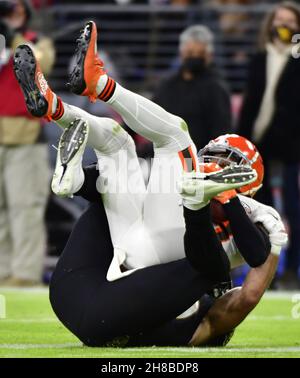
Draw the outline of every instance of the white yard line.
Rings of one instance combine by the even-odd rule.
[[[250,352],[257,353],[269,353],[292,352],[300,352],[300,347],[283,347],[256,347],[250,348],[252,347],[239,348],[235,347],[229,348],[231,347],[217,348],[159,348],[155,347],[150,349],[151,348],[128,348],[123,350],[130,352],[152,351],[159,352],[164,352],[168,351],[172,352],[195,353],[205,353],[209,352],[216,353],[252,353]]]
[[[269,299],[289,299],[291,300],[294,295],[297,294],[299,295],[300,293],[300,291],[269,291],[264,294],[264,298]]]
[[[11,323],[22,324],[47,323],[59,323],[59,321],[58,319],[53,317],[54,318],[35,318],[15,319],[11,318],[1,319],[1,323]]]
[[[78,347],[82,347],[82,343],[63,343],[61,344],[0,344],[0,349],[17,349],[21,350],[38,349],[52,349],[67,348]]]
[[[59,323],[58,319],[54,317],[28,318],[20,319],[22,318],[9,318],[9,317],[5,319],[1,319],[1,323],[20,323],[24,324],[29,323]],[[265,315],[251,315],[247,317],[247,320],[256,321],[262,320],[281,321],[299,321],[299,319],[295,319],[288,315],[269,315],[271,316]]]
[[[5,292],[10,293],[24,293],[37,294],[48,293],[49,290],[48,287],[42,287],[44,286],[39,287],[29,288],[21,288],[5,287],[1,287],[0,285],[0,294]],[[300,291],[269,291],[265,293],[264,298],[271,299],[275,298],[276,299],[291,299],[295,294],[299,294],[300,296]]]
[[[31,288],[21,288],[5,287],[1,287],[0,285],[0,294],[11,293],[18,293],[22,294],[23,293],[28,294],[26,293],[35,294],[48,294],[49,290],[48,287],[43,287],[43,286]]]
[[[299,321],[299,319],[294,318],[290,315],[276,315],[272,316],[264,315],[250,315],[244,320],[248,320],[257,321],[263,320],[282,321]],[[300,323],[299,324],[300,326]]]
[[[133,352],[145,353],[149,352],[151,355],[151,352],[166,352],[194,354],[198,354],[210,352],[211,353],[226,353],[230,354],[237,353],[285,353],[292,352],[300,354],[300,347],[289,347],[280,346],[276,347],[253,347],[239,348],[235,347],[215,348],[163,348],[159,347],[145,348],[131,348],[117,349],[120,351],[127,353]],[[43,349],[55,349],[78,348],[83,348],[81,343],[63,343],[59,344],[0,344],[0,349],[5,349],[10,350],[15,349],[20,350]],[[115,348],[108,348],[115,351]],[[101,351],[101,348],[98,349]]]

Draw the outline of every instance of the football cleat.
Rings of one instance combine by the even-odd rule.
[[[182,177],[177,184],[178,191],[182,197],[184,206],[192,210],[197,210],[207,205],[211,199],[219,194],[229,190],[236,189],[253,182],[257,179],[257,174],[255,170],[248,166],[230,165],[218,171],[208,173],[202,172],[195,172],[183,173]]]
[[[53,113],[55,111],[54,104],[56,97],[50,88],[43,74],[32,50],[28,45],[21,45],[15,50],[14,61],[14,71],[17,79],[23,92],[28,110],[33,117],[45,117],[50,120]]]
[[[106,74],[104,68],[104,64],[99,57],[97,53],[97,29],[96,24],[92,21],[86,22],[86,24],[84,29],[77,40],[76,57],[76,62],[73,70],[70,75],[70,81],[67,85],[71,91],[77,95],[88,96],[91,101],[95,102],[98,96],[97,91],[97,84],[101,76]]]
[[[64,131],[60,139],[58,149],[55,171],[53,177],[51,186],[53,191],[56,195],[64,197],[73,195],[75,193],[80,189],[84,181],[84,173],[82,167],[82,160],[89,133],[88,123],[81,119],[77,119],[69,125]]]

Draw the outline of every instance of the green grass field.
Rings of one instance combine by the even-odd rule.
[[[300,357],[300,318],[296,319],[292,317],[292,308],[296,305],[292,301],[293,294],[276,293],[267,294],[257,308],[237,330],[230,343],[224,348],[133,348],[127,349],[105,348],[86,348],[66,329],[58,322],[49,305],[47,289],[25,290],[0,290],[0,294],[4,295],[6,299],[6,319],[0,319],[0,357],[94,357],[98,358],[129,357],[144,357],[148,358],[163,357],[177,358],[188,357],[198,358],[205,357]],[[300,299],[300,293],[298,293],[298,302]]]

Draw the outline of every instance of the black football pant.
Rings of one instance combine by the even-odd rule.
[[[174,319],[191,306],[216,284],[224,279],[222,274],[210,274],[204,262],[202,272],[201,267],[197,270],[185,259],[141,269],[128,276],[112,282],[106,281],[106,275],[113,256],[113,247],[109,232],[109,228],[103,204],[99,197],[99,201],[92,203],[76,224],[63,253],[59,260],[50,284],[50,300],[54,311],[62,323],[85,344],[91,346],[100,346],[116,342],[132,345],[186,345],[206,312],[212,303],[203,300],[198,312],[185,320]],[[223,251],[220,243],[212,243],[215,249],[210,251],[211,255],[220,256]],[[207,212],[199,212],[199,216],[208,217]],[[212,227],[210,222],[200,222],[205,226]],[[200,229],[197,237],[201,236]],[[202,233],[207,234],[205,228]]]

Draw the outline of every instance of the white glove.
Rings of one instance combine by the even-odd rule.
[[[282,247],[286,245],[288,241],[288,236],[283,223],[279,214],[275,209],[269,206],[261,205],[263,206],[259,206],[254,210],[251,218],[254,223],[262,223],[262,224],[269,234],[269,237],[271,245],[271,254],[279,255]]]
[[[250,167],[242,167],[237,165],[235,166],[229,166],[222,169],[222,168],[208,172],[184,172],[177,182],[177,188],[183,199],[184,206],[192,210],[198,210],[207,205],[212,198],[223,192],[243,186],[256,180],[257,172]]]
[[[205,198],[203,188],[203,184],[194,178],[201,178],[205,177],[205,173],[195,172],[184,172],[180,178],[177,182],[177,189],[181,196],[184,207],[194,211],[199,210],[204,207],[209,203],[209,200]]]

